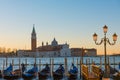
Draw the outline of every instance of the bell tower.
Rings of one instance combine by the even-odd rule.
[[[33,25],[33,29],[31,35],[31,49],[32,51],[36,51],[36,43],[37,45],[36,41],[37,39],[36,38],[35,25],[34,23]]]

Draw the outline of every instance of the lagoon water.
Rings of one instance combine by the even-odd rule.
[[[19,68],[19,59],[20,59],[20,63],[26,63],[26,58],[27,60],[27,65],[28,63],[27,68],[28,69],[32,67],[32,66],[35,62],[35,59],[37,64],[38,64],[38,68],[41,60],[41,65],[42,63],[41,68],[41,69],[45,66],[42,64],[46,64],[46,63],[50,64],[50,59],[54,59],[54,64],[55,64],[57,64],[53,66],[55,67],[53,68],[55,69],[60,65],[57,65],[58,64],[64,64],[64,61],[65,57],[61,57],[51,58],[38,58],[24,57],[20,58],[19,57],[14,58],[16,57],[13,58],[7,58],[7,66],[6,65],[6,58],[0,58],[0,65],[1,63],[0,68],[1,70],[3,67],[4,62],[5,64],[4,68],[6,68],[6,67],[10,65],[9,64],[13,62],[14,66],[14,70],[15,69]],[[90,64],[91,64],[93,60],[98,66],[100,63],[100,57],[83,57],[83,63],[86,64],[86,60],[87,60],[87,63]],[[78,60],[78,65],[80,62],[81,57],[66,57],[67,59],[68,70],[70,67],[72,62],[73,64],[73,61],[76,66],[77,64],[77,58]],[[118,69],[118,65],[120,62],[120,56],[112,56],[108,58],[110,59],[109,60],[110,64],[113,64],[110,66],[114,66],[114,57],[115,59],[115,65],[116,63],[115,68]],[[104,56],[102,56],[101,59],[102,64],[104,64]],[[103,65],[102,65],[103,67],[105,66]],[[4,61],[5,59],[5,63]]]
[[[50,58],[51,60],[54,59],[54,64],[55,64],[53,68],[54,70],[52,71],[55,71],[58,67],[59,65],[57,64],[61,64],[65,65],[64,64],[65,57],[48,58],[38,58],[24,57],[20,58],[18,57],[14,58],[16,57],[12,58],[0,58],[0,65],[1,63],[0,68],[0,70],[6,69],[6,67],[8,67],[10,63],[13,63],[14,65],[13,69],[16,70],[14,69],[19,69],[19,60],[21,64],[22,63],[25,63],[25,65],[27,61],[27,70],[33,67],[33,65],[35,62],[35,60],[38,66],[39,70],[43,69],[45,66],[44,64],[49,63],[47,64],[51,64],[50,62]],[[71,66],[71,63],[74,63],[78,68],[79,70],[80,68],[80,64],[79,66],[81,57],[66,57],[67,59],[67,69],[69,70]],[[110,66],[117,68],[115,69],[119,70],[119,66],[118,66],[120,62],[120,56],[110,56],[109,59],[109,63],[113,65]],[[100,65],[100,57],[83,57],[83,61],[85,65],[86,64],[86,60],[87,60],[88,66],[91,67],[90,64],[91,66],[92,61],[93,61],[97,64],[95,65]],[[104,56],[101,56],[101,61],[103,65],[101,65],[103,70],[104,68]],[[114,57],[115,59],[115,66],[114,63]],[[39,65],[41,62],[41,66]],[[4,69],[3,67],[4,65]]]

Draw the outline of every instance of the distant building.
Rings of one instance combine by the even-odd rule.
[[[75,57],[80,56],[97,56],[97,50],[93,48],[94,49],[84,49],[84,52],[82,48],[71,48],[71,56],[77,56]]]
[[[46,45],[43,45],[44,44],[42,41],[42,45],[43,46],[39,46],[37,49],[37,55],[42,57],[43,55],[43,57],[46,56],[46,57],[49,56],[51,57],[56,56],[71,56],[71,52],[69,48],[69,46],[66,42],[66,44],[58,44],[58,43],[55,38],[54,39],[51,43],[51,45],[47,45],[49,44],[47,42]]]
[[[33,29],[31,35],[31,50],[18,50],[17,54],[18,56],[22,56],[35,57],[35,56],[40,57],[52,57],[67,56],[71,56],[71,52],[69,48],[69,45],[67,43],[63,44],[58,44],[58,43],[55,38],[53,40],[49,46],[48,41],[45,46],[43,41],[42,44],[42,46],[37,47],[37,39],[35,29],[33,25]]]

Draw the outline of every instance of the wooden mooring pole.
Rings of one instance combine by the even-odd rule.
[[[114,66],[114,71],[115,69],[115,55],[113,56]]]
[[[5,60],[3,60],[3,71],[5,68]]]
[[[89,70],[90,73],[90,58],[88,58]]]
[[[81,69],[82,71],[81,67],[82,63],[82,59],[80,59],[80,80],[82,77],[82,72]]]
[[[21,69],[20,67],[21,65],[21,61],[19,57],[19,69]]]
[[[8,65],[8,57],[6,57],[6,68]]]
[[[39,59],[39,71],[41,71],[41,59]]]
[[[27,59],[26,57],[25,61],[26,69],[27,67]]]
[[[52,59],[51,70],[51,76],[53,76],[54,66],[54,59]]]
[[[78,69],[78,57],[77,59],[77,63],[76,61],[77,67]]]
[[[5,72],[3,72],[5,68],[4,69],[5,65],[5,60],[3,60],[3,68],[2,73],[2,77],[4,76],[3,73]]]
[[[102,57],[100,57],[100,68],[102,68]]]
[[[67,76],[67,70],[68,72],[67,65],[67,58],[65,56],[64,60],[65,64],[64,62],[65,66],[65,76]]]
[[[35,59],[35,64],[37,64],[36,61],[36,56]]]
[[[12,65],[13,69],[12,72],[14,69],[14,59],[12,59]]]
[[[74,63],[74,56],[73,59],[72,63]]]

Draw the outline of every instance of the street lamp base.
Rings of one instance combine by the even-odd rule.
[[[110,78],[104,78],[103,76],[102,80],[110,80]]]

